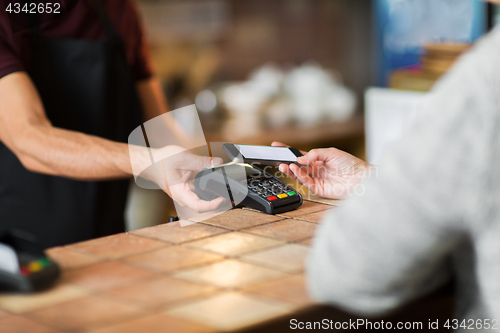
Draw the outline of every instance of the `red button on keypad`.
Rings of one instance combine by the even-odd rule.
[[[20,272],[22,276],[27,276],[31,274],[31,271],[27,268],[29,267],[23,266],[20,268]]]
[[[270,196],[272,197],[267,197],[267,200],[271,201],[276,200],[277,200],[277,197],[275,196]]]

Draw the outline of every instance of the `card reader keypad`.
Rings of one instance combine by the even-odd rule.
[[[20,271],[21,275],[24,276],[28,276],[32,274],[42,270],[46,267],[47,267],[53,264],[52,263],[50,259],[46,258],[40,258],[42,259],[32,261],[25,265],[21,266]]]
[[[249,185],[251,189],[262,197],[269,201],[273,201],[277,200],[284,199],[291,196],[298,195],[295,191],[284,183],[278,180],[267,177],[263,175],[259,177],[254,177],[247,179]]]

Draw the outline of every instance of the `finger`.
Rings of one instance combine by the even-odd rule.
[[[298,181],[308,188],[314,192],[315,187],[315,183],[313,179],[304,171],[296,165],[292,165],[291,164],[290,169],[294,174]]]
[[[294,178],[295,176],[287,164],[280,164],[279,166],[279,170],[283,173],[290,177]]]
[[[334,152],[336,152],[331,149],[313,149],[303,156],[298,158],[297,161],[301,164],[306,165],[310,165],[314,163],[319,161],[321,162],[325,162],[331,159]]]
[[[292,177],[294,176],[293,172],[292,172],[287,164],[280,164],[279,169],[282,172],[288,176]]]
[[[283,143],[276,141],[275,141],[271,143],[271,146],[278,147],[291,147]]]
[[[191,204],[190,207],[192,209],[199,213],[216,211],[226,200],[226,199],[222,197],[217,198],[210,201],[206,201],[199,199]]]
[[[204,212],[213,211],[220,207],[223,202],[224,202],[225,198],[219,197],[213,200],[209,201],[205,201],[200,199],[195,193],[188,189],[183,188],[175,192],[173,199],[185,206],[188,207],[194,211],[199,213]]]
[[[318,173],[316,172],[318,172],[316,167],[314,166],[308,165],[310,166],[298,166],[302,172],[303,173],[307,174],[311,176]]]
[[[214,157],[212,159],[211,157],[211,162],[212,166],[217,166],[223,164],[223,160],[222,158]]]
[[[186,149],[178,146],[167,146],[167,147],[156,149],[151,149],[150,151],[153,157],[154,161],[158,162],[166,159],[170,159],[174,160],[175,159],[179,157],[177,156],[182,156],[187,153],[189,153]]]
[[[306,174],[312,177],[313,176],[319,173],[317,166],[298,166],[294,164],[296,166],[300,169],[303,174]],[[290,166],[287,166],[288,170],[287,171],[287,175],[290,176],[290,174],[294,176],[295,178],[295,173],[294,173],[290,170]]]
[[[299,181],[295,175],[290,169],[288,165],[284,164],[280,165],[280,171],[287,175],[289,178],[298,183],[299,183]]]
[[[180,169],[198,171],[205,168],[209,168],[213,167],[213,162],[218,162],[222,163],[221,159],[217,158],[213,158],[195,155],[193,154],[184,154],[180,160],[176,168]]]
[[[290,148],[290,146],[280,142],[276,141],[275,141],[271,143],[271,146],[276,147],[286,147]],[[300,152],[304,155],[308,154],[306,153],[308,152],[300,150]]]

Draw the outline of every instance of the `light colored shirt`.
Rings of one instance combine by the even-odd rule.
[[[365,190],[364,194],[350,196],[343,206],[328,213],[317,231],[307,265],[308,288],[314,299],[344,308],[361,315],[381,314],[429,293],[445,283],[453,274],[457,279],[457,288],[455,317],[461,319],[500,320],[500,30],[496,29],[482,40],[469,52],[460,58],[453,68],[434,88],[426,107],[419,112],[412,126],[386,157],[378,168],[378,174],[364,180],[361,184]]]

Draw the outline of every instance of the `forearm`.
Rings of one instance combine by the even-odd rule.
[[[133,173],[130,162],[129,151],[127,144],[115,142],[82,133],[56,128],[46,124],[31,126],[21,132],[13,142],[13,150],[26,168],[32,171],[47,174],[82,180],[96,180],[127,177]]]
[[[449,268],[445,263],[445,259],[459,240],[460,235],[442,226],[427,215],[422,215],[423,208],[418,199],[418,190],[410,194],[406,188],[399,190],[393,186],[401,182],[400,178],[390,183],[368,178],[363,184],[367,192],[362,195],[353,195],[340,207],[326,215],[316,233],[307,266],[308,286],[309,291],[316,300],[335,305],[356,313],[370,316],[384,314],[414,299],[427,294],[442,285],[449,277]]]
[[[46,116],[43,105],[31,80],[25,72],[15,72],[0,79],[0,139],[19,159],[26,168],[35,172],[82,180],[95,180],[126,177],[132,175],[132,167],[130,163],[129,148],[127,144],[119,143],[77,132],[54,127]],[[147,149],[139,147],[132,147],[134,164],[134,168],[141,170],[151,163]]]

